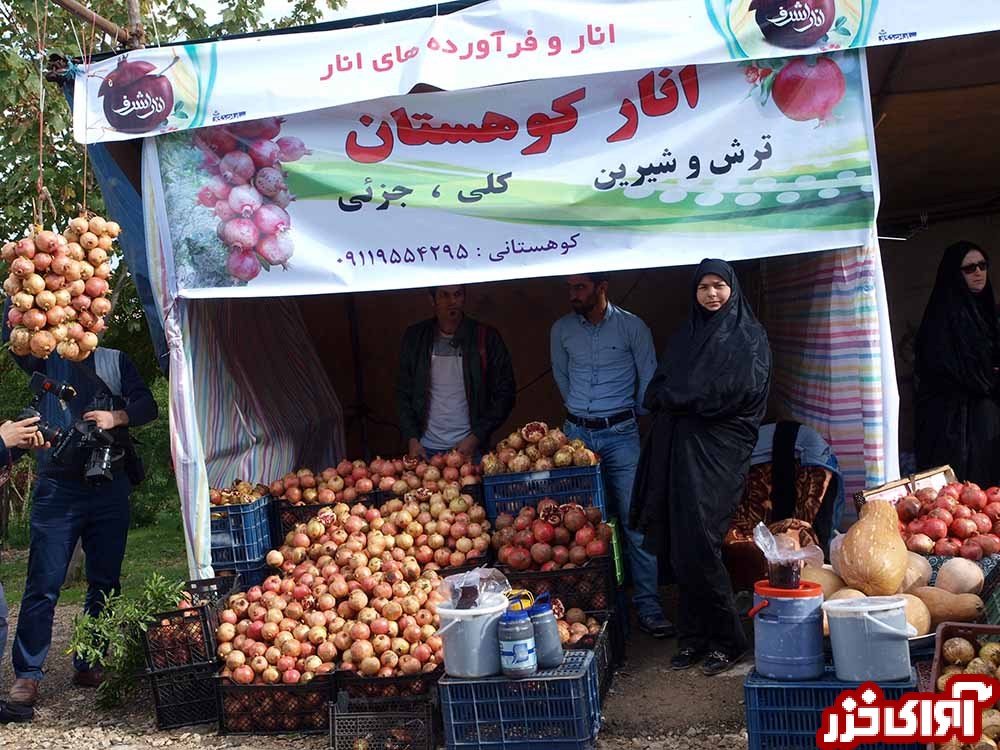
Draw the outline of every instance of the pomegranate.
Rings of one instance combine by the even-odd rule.
[[[962,504],[974,510],[981,510],[987,506],[987,494],[977,487],[969,485],[965,487],[962,492],[959,499]]]
[[[906,543],[907,549],[913,552],[924,555],[930,555],[935,548],[935,543],[930,537],[925,534],[915,534],[908,539]]]
[[[961,549],[961,543],[957,540],[950,538],[945,538],[936,542],[934,546],[933,554],[943,556],[954,556],[958,555]]]
[[[907,523],[917,518],[920,513],[921,507],[920,502],[916,497],[908,496],[900,500],[896,507],[899,519]]]
[[[771,93],[776,106],[788,118],[797,121],[818,120],[822,123],[830,119],[834,108],[840,103],[846,92],[846,81],[838,64],[829,57],[821,57],[811,60],[799,57],[786,62],[774,79]]]
[[[966,539],[962,544],[960,554],[964,558],[975,561],[982,559],[984,551],[981,545],[976,541],[972,539]]]
[[[261,269],[260,263],[252,251],[245,251],[238,249],[234,249],[230,254],[227,261],[227,271],[235,278],[239,280],[248,282],[254,279],[259,273]]]
[[[978,528],[975,523],[969,518],[957,518],[952,524],[950,528],[951,535],[960,540],[967,540],[978,532]]]

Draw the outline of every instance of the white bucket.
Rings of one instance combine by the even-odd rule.
[[[437,635],[442,636],[445,670],[449,676],[468,679],[493,676],[501,673],[499,641],[497,631],[498,620],[509,605],[507,597],[501,594],[486,594],[480,606],[470,609],[452,609],[439,604],[436,609],[442,623]]]
[[[906,600],[898,596],[833,600],[822,605],[828,617],[831,642],[837,679],[846,682],[883,681],[905,680],[911,676],[909,645],[908,639],[916,635],[916,629],[907,623],[905,614]]]

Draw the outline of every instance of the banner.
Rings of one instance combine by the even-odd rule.
[[[162,136],[146,154],[158,154],[157,219],[167,238],[164,249],[174,294],[189,297],[295,295],[478,282],[589,271],[691,264],[706,256],[740,259],[861,245],[868,241],[878,201],[873,138],[863,52],[851,51],[826,56],[755,62],[644,70],[516,84],[488,89],[390,98],[305,114]]]
[[[990,31],[1000,28],[1000,7],[990,2],[957,2],[943,6],[936,0],[908,0],[904,3],[869,0],[584,0],[541,2],[534,0],[490,0],[461,12],[359,28],[258,37],[132,51],[79,70],[75,83],[74,136],[78,142],[94,143],[316,110],[359,101],[409,93],[419,83],[451,91],[513,82],[629,70],[652,66],[718,63],[731,60],[777,58]]]

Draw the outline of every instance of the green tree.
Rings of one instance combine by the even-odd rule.
[[[39,81],[52,54],[78,58],[98,52],[125,50],[112,37],[47,0],[0,0],[0,108],[4,121],[0,131],[0,242],[22,237],[40,212],[46,226],[56,223],[60,229],[77,213],[86,193],[86,207],[100,214],[104,209],[99,188],[84,154],[84,147],[72,140],[72,114],[58,84]],[[220,18],[210,23],[203,6],[190,0],[140,0],[141,19],[147,36],[147,45],[298,26],[321,21],[325,10],[339,8],[345,0],[292,0],[281,18],[264,20],[264,0],[220,0]],[[115,297],[116,309],[110,321],[107,345],[126,350],[146,375],[156,367],[143,314],[127,266],[120,264],[111,287],[122,286]],[[120,0],[92,0],[85,5],[104,18],[123,27],[127,27],[126,4]],[[52,201],[40,201],[37,186],[40,152],[44,184]],[[0,262],[0,273],[7,274]]]

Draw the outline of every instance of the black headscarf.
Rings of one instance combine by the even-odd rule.
[[[965,257],[971,250],[979,250],[988,261],[985,251],[972,242],[960,241],[948,247],[940,263],[935,284],[917,335],[915,347],[915,370],[922,390],[948,388],[957,388],[981,395],[989,394],[993,388],[994,378],[993,368],[998,364],[998,325],[993,288],[989,279],[982,292],[974,293],[967,286],[961,267]]]
[[[741,290],[739,281],[732,266],[723,260],[705,258],[697,268],[692,282],[690,319],[672,340],[645,396],[645,407],[652,411],[663,408],[679,412],[692,412],[710,417],[719,409],[734,405],[726,401],[737,393],[746,394],[763,392],[765,402],[769,382],[771,358],[766,333],[754,314]],[[710,274],[718,275],[731,287],[731,296],[718,311],[707,311],[697,302],[697,288],[703,278]]]

